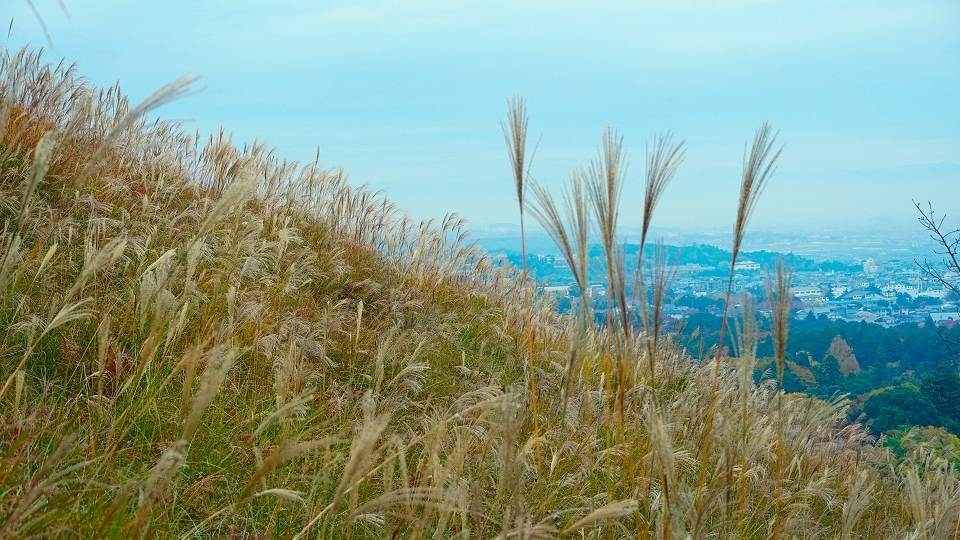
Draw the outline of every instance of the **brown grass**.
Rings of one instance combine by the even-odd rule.
[[[789,537],[945,538],[956,533],[960,493],[955,472],[946,461],[921,452],[899,466],[846,416],[846,404],[791,396],[739,376],[735,361],[722,356],[703,366],[668,335],[628,334],[620,306],[617,324],[595,324],[583,304],[574,317],[558,317],[516,270],[498,268],[466,239],[460,217],[415,223],[377,193],[350,186],[343,171],[283,161],[262,144],[237,148],[224,133],[201,142],[175,124],[148,122],[116,89],[98,90],[76,78],[73,67],[44,65],[36,52],[5,52],[0,63],[0,190],[0,381],[0,537],[179,538],[532,538],[767,537],[774,527]],[[589,194],[575,175],[562,214],[542,208],[547,196],[536,196],[540,214],[566,227],[569,257],[585,277]],[[607,181],[615,158],[598,165]],[[610,260],[615,260],[616,234],[609,234]]]

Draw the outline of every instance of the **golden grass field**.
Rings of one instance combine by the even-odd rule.
[[[735,357],[722,357],[677,340],[660,327],[658,306],[672,273],[664,258],[637,276],[623,276],[616,226],[622,177],[621,138],[608,129],[597,161],[575,172],[560,198],[528,180],[524,102],[512,100],[504,129],[521,209],[546,227],[585,287],[591,229],[604,247],[612,308],[607,313],[558,316],[521,270],[497,267],[463,234],[463,220],[453,214],[440,222],[416,223],[376,192],[350,186],[343,171],[283,160],[260,143],[239,148],[223,133],[204,142],[175,123],[147,122],[150,109],[190,91],[192,80],[175,81],[135,108],[117,88],[94,88],[66,64],[46,65],[37,51],[3,51],[0,83],[0,538],[562,538],[956,538],[960,529],[960,483],[949,459],[921,446],[899,461],[847,417],[844,399],[828,402],[779,392],[776,384],[753,384],[756,304],[743,297],[744,318],[726,332]],[[777,157],[773,133],[765,125],[748,148],[735,235],[734,254]],[[643,208],[645,235],[658,199],[683,157],[683,147],[665,135],[651,146],[644,173],[646,199],[629,205]],[[775,306],[789,287],[789,269],[780,269],[768,287]],[[652,298],[652,308],[632,313],[628,296],[638,290]],[[777,338],[785,341],[789,316],[774,308]]]

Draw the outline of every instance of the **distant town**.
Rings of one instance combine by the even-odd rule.
[[[913,257],[881,259],[852,257],[849,261],[816,261],[790,253],[784,255],[769,251],[742,252],[734,268],[733,293],[752,292],[761,303],[765,297],[765,270],[773,267],[777,258],[783,257],[794,269],[792,286],[794,317],[875,323],[886,327],[909,323],[930,323],[951,327],[958,322],[958,299],[939,283],[928,279]],[[703,313],[720,315],[722,299],[726,292],[729,274],[730,253],[709,245],[694,244],[686,247],[663,246],[675,274],[663,313],[666,318],[683,319]],[[527,255],[527,266],[547,294],[556,296],[558,310],[565,311],[581,300],[569,268],[564,258],[546,252]],[[606,306],[606,291],[602,259],[591,257],[597,261],[591,275],[589,295],[595,307]],[[496,263],[520,266],[522,262],[520,254],[509,249],[490,253]],[[626,253],[628,274],[632,277],[636,267],[636,245],[626,245]],[[946,275],[948,279],[960,280],[960,276]],[[645,259],[653,250],[652,245],[645,252]]]

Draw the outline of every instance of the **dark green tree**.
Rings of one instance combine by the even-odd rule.
[[[823,386],[836,386],[842,381],[843,377],[841,373],[838,360],[832,355],[828,354],[813,370],[818,382]]]
[[[864,402],[863,412],[870,421],[870,429],[875,435],[903,426],[926,426],[943,427],[942,416],[934,405],[924,394],[911,386],[904,385],[885,390],[873,395]]]

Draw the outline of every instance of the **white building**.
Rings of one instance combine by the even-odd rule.
[[[755,262],[749,261],[739,261],[734,266],[734,271],[755,271],[760,269],[760,264]]]
[[[559,297],[569,297],[570,290],[571,286],[547,286],[542,289],[545,294],[553,294]]]
[[[790,289],[790,291],[794,298],[801,301],[805,304],[822,302],[824,298],[822,291],[817,287],[807,286],[809,287],[794,287]]]
[[[933,321],[939,323],[939,322],[960,320],[960,315],[955,311],[953,312],[944,312],[930,313],[930,316]]]
[[[598,284],[589,285],[588,290],[591,297],[596,298],[602,297],[606,295],[606,290],[604,285]]]
[[[894,291],[899,294],[900,293],[906,294],[912,297],[918,296],[919,292],[918,288],[913,285],[901,283],[898,283],[893,286]]]

